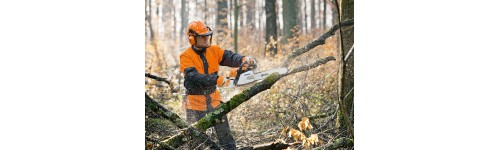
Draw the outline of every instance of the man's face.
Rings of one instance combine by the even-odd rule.
[[[198,47],[208,47],[210,43],[209,42],[210,36],[195,36],[196,40],[196,42],[195,46]]]

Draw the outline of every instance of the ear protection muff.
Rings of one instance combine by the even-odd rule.
[[[191,45],[195,45],[196,44],[196,40],[195,35],[196,37],[196,32],[191,29],[189,32],[190,33],[188,37],[189,42]]]
[[[191,45],[195,45],[196,44],[196,40],[194,35],[189,35],[188,40],[189,38],[189,42]]]

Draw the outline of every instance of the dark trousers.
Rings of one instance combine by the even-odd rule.
[[[231,134],[229,125],[228,120],[226,115],[225,114],[222,118],[222,123],[217,123],[214,127],[219,144],[223,149],[232,150],[236,149],[235,141],[234,140]],[[191,124],[196,122],[207,114],[205,111],[200,111],[188,109],[186,109],[187,121]],[[198,140],[188,141],[188,145],[190,149],[195,149],[193,148],[200,147],[197,149],[201,149],[203,146],[202,146],[198,146],[204,142],[205,141]]]

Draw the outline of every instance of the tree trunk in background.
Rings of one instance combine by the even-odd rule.
[[[326,29],[327,28],[326,25],[326,7],[327,3],[326,0],[323,0],[323,20],[322,24],[323,22],[322,29]]]
[[[227,34],[225,30],[229,29],[228,28],[228,16],[227,18],[228,12],[228,7],[227,0],[218,0],[217,3],[217,17],[216,22],[217,34],[219,34],[220,35],[216,36],[213,37],[217,37],[217,43],[221,43],[224,39]]]
[[[161,12],[161,18],[162,26],[159,27],[162,29],[162,41],[166,39],[164,38],[172,38],[172,39],[174,38],[169,36],[171,36],[170,31],[165,28],[168,27],[172,28],[171,27],[168,21],[169,19],[173,19],[174,17],[172,14],[171,8],[172,9],[174,8],[170,6],[167,5],[172,4],[171,0],[161,0],[161,6],[160,4]]]
[[[187,0],[181,0],[181,25],[180,23],[181,28],[179,32],[180,32],[180,37],[182,37],[186,34],[186,30],[188,23],[188,10],[187,12],[188,6],[186,4]]]
[[[238,15],[239,17],[238,13],[239,9],[237,0],[234,0],[234,52],[238,53]]]
[[[145,37],[147,37],[148,33],[147,35],[148,31],[148,24],[147,26],[148,20],[148,11],[147,10],[148,6],[148,2],[147,4],[148,0],[145,0]]]
[[[311,30],[316,28],[316,19],[315,12],[316,14],[315,5],[315,0],[311,0],[311,6],[310,4],[311,10],[311,17],[310,15],[311,21],[311,28],[310,28]]]
[[[174,7],[172,5],[172,10],[171,8],[172,12],[173,19],[172,21],[173,27],[171,33],[173,37],[172,39],[174,39],[174,41],[178,39],[177,38],[175,30],[177,29],[176,26],[176,21],[177,23],[176,18],[176,12]],[[173,2],[173,0],[171,4],[174,5]]]
[[[339,22],[338,19],[337,14],[335,9],[336,9],[334,5],[333,6],[332,8],[331,6],[332,10],[331,8],[332,14],[332,20],[331,20],[333,25],[337,24]]]
[[[152,25],[151,17],[152,13],[151,14],[152,10],[151,3],[152,0],[149,0],[148,3],[148,5],[149,11],[147,16],[148,26],[150,34],[149,40],[150,42],[154,41],[154,33]]]
[[[283,34],[282,39],[284,44],[288,43],[288,38],[292,38],[297,31],[298,28],[296,29],[292,32],[292,29],[297,26],[297,15],[298,13],[297,2],[298,4],[297,0],[290,0],[286,1],[283,1],[282,7],[283,9],[283,13],[282,11],[283,17]]]
[[[350,54],[350,55],[346,61],[344,61],[345,65],[343,73],[342,84],[342,93],[341,98],[345,98],[344,103],[346,111],[341,113],[345,113],[349,116],[353,116],[353,108],[354,90],[348,97],[347,94],[354,86],[354,49]],[[354,42],[354,26],[350,26],[341,28],[342,36],[343,53],[344,57],[348,57],[346,56]],[[341,4],[341,20],[354,19],[354,0],[343,0]],[[340,123],[341,130],[347,128],[345,123],[341,118]],[[353,118],[350,118],[350,122],[354,127],[354,122]]]
[[[266,37],[265,35],[266,41],[266,45],[270,44],[269,45],[269,51],[273,57],[277,54],[277,48],[276,44],[277,40],[277,19],[275,7],[276,7],[276,0],[266,0],[265,2],[266,22]],[[270,43],[270,40],[271,36],[274,41],[273,43]]]
[[[298,13],[298,18],[300,18],[300,22],[298,19],[297,26],[304,27],[302,28],[298,28],[302,30],[303,28],[303,33],[305,34],[309,33],[306,31],[308,31],[307,26],[308,28],[307,13],[307,0],[303,0],[302,2],[298,2],[297,5],[297,9],[298,7],[300,11]],[[301,9],[303,5],[304,9]]]
[[[255,0],[248,0],[246,6],[247,10],[246,15],[246,21],[247,25],[246,28],[251,29],[249,30],[254,29],[255,23],[254,19],[255,11]]]
[[[208,17],[210,14],[209,12],[207,0],[204,0],[204,4],[203,8],[204,12],[203,15],[204,13],[204,22],[206,22],[206,24],[209,24],[208,21],[209,20]]]

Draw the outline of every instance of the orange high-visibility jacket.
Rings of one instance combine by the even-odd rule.
[[[224,50],[216,45],[212,45],[204,50],[196,50],[192,47],[188,48],[180,54],[180,70],[184,75],[184,86],[187,91],[187,99],[186,108],[189,109],[201,111],[205,111],[207,106],[206,101],[206,96],[210,96],[211,100],[211,104],[213,108],[217,107],[220,103],[222,99],[219,92],[216,88],[216,85],[220,85],[224,78],[217,75],[220,66],[239,67],[244,60],[244,56],[238,54],[228,50]]]

